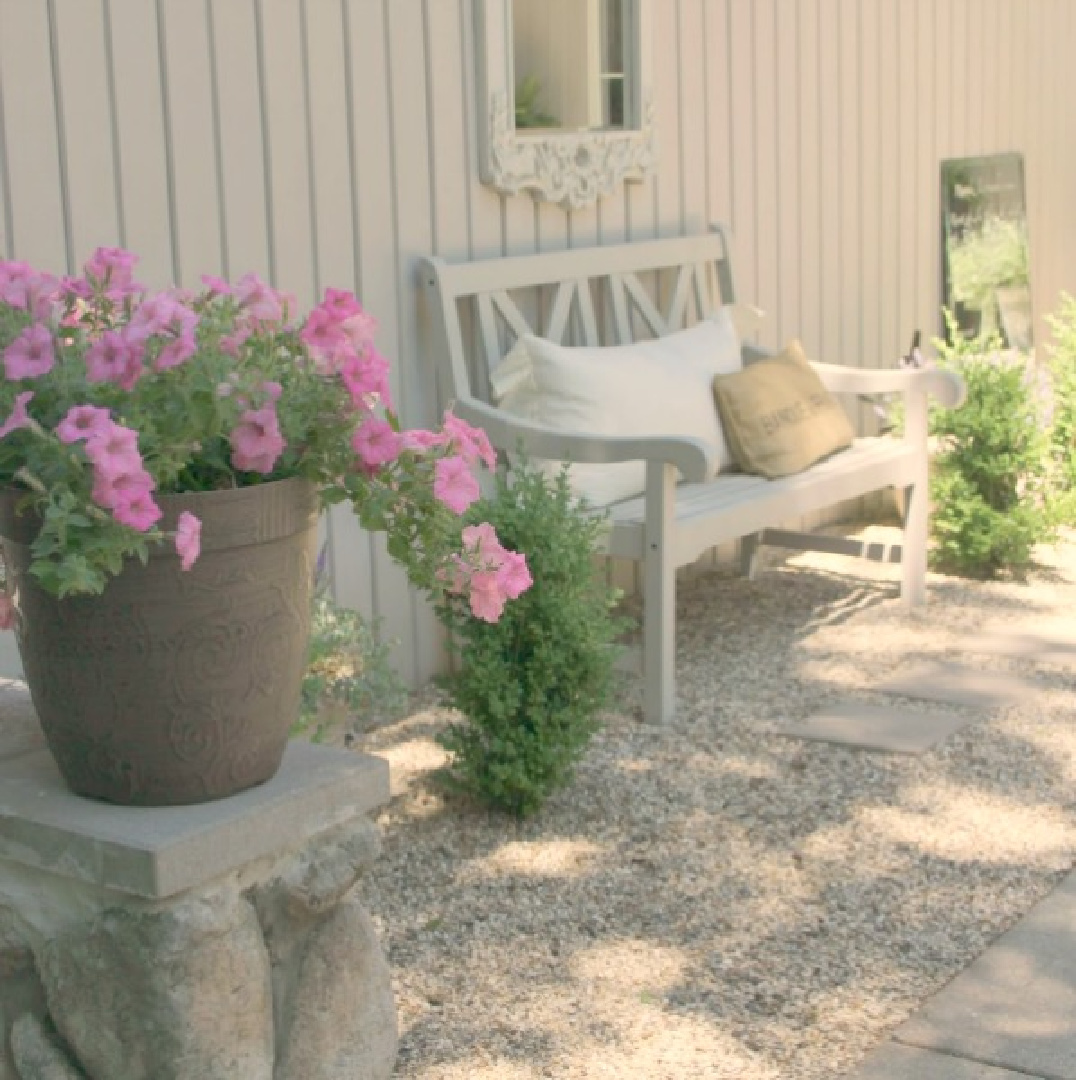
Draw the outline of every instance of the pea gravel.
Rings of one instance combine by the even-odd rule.
[[[640,724],[640,683],[629,678],[571,785],[534,818],[518,824],[441,793],[432,774],[445,758],[433,739],[449,715],[428,692],[408,717],[363,736],[359,747],[391,761],[394,798],[380,816],[385,852],[361,887],[393,968],[402,1037],[396,1076],[418,1080],[579,1080],[583,1078],[831,1080],[844,1074],[1071,870],[1076,850],[1076,668],[962,653],[961,642],[987,629],[1067,617],[1076,604],[1076,533],[1046,550],[1026,581],[970,582],[931,574],[929,607],[909,614],[897,600],[897,568],[814,554],[775,558],[754,584],[719,570],[692,571],[679,587],[679,717],[667,730]],[[885,702],[874,685],[934,658],[1020,674],[1036,688],[1016,706],[994,711],[967,709],[970,725],[922,756],[890,755],[780,737],[773,731],[835,701]],[[960,707],[909,702],[906,707],[961,712]],[[873,527],[858,535],[892,540],[891,532]]]

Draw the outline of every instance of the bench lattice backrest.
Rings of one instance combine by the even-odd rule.
[[[700,236],[455,264],[439,259],[428,260],[425,266],[430,297],[440,306],[446,348],[437,350],[439,390],[444,401],[470,397],[489,402],[490,378],[520,335],[534,333],[557,343],[587,345],[629,344],[644,337],[657,337],[676,331],[710,314],[721,303],[733,303],[735,298],[727,240],[723,229],[715,228],[711,233]]]

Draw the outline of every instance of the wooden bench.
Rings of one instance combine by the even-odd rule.
[[[740,540],[745,570],[752,572],[759,545],[770,541],[802,549],[866,554],[833,539],[780,528],[813,513],[890,486],[904,492],[901,595],[910,606],[924,601],[928,529],[927,394],[952,408],[963,401],[963,384],[956,376],[934,369],[872,369],[812,364],[832,392],[866,395],[899,392],[904,399],[904,435],[860,438],[849,448],[793,476],[773,480],[732,472],[715,473],[714,454],[703,441],[674,435],[644,438],[596,437],[591,431],[564,432],[524,421],[490,405],[490,378],[519,335],[534,333],[556,342],[587,345],[620,344],[671,333],[736,300],[729,246],[724,230],[716,226],[710,233],[684,238],[464,262],[424,259],[421,274],[434,321],[443,336],[435,356],[439,393],[461,418],[484,429],[497,449],[509,452],[522,445],[530,457],[593,463],[645,460],[645,493],[610,507],[607,553],[642,562],[644,715],[651,722],[669,722],[675,710],[675,571],[723,542]],[[745,364],[769,354],[750,345],[743,346]]]

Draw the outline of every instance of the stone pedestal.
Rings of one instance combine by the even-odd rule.
[[[352,895],[352,886],[378,852],[378,836],[367,815],[388,799],[388,767],[382,760],[297,742],[289,747],[280,773],[265,785],[229,799],[191,807],[154,809],[113,807],[70,794],[35,734],[26,701],[0,684],[0,1080],[383,1080],[391,1075],[396,1052],[396,1024],[389,972],[370,919]]]

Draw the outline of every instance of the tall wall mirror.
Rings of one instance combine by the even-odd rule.
[[[999,334],[1005,347],[1026,352],[1032,349],[1031,287],[1023,156],[1017,152],[989,156],[947,160],[941,164],[944,303],[955,316],[959,333],[971,338]]]
[[[479,77],[478,119],[482,181],[507,194],[527,193],[570,209],[579,209],[614,191],[621,182],[642,179],[654,168],[655,148],[651,84],[650,25],[652,0],[476,0]]]

